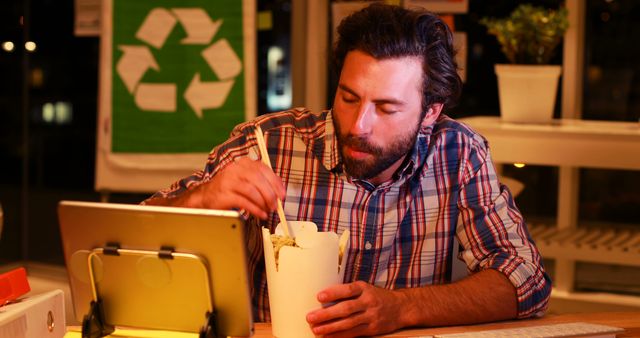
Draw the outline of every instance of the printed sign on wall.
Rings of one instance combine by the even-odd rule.
[[[104,0],[102,21],[100,102],[96,186],[97,190],[111,188],[108,177],[115,171],[130,170],[169,170],[176,169],[192,171],[201,168],[208,152],[216,145],[227,139],[234,126],[255,116],[255,60],[254,56],[255,28],[255,5],[253,0]],[[128,187],[136,183],[122,182],[116,186]]]
[[[235,0],[216,0],[132,1],[114,0],[113,5],[113,47],[112,120],[113,124],[112,145],[113,152],[159,153],[208,152],[213,145],[226,139],[232,127],[245,120],[244,83],[242,76],[243,39],[242,34],[242,2]]]

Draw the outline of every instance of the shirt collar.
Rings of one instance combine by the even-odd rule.
[[[421,127],[417,135],[417,137],[413,147],[410,153],[408,161],[405,161],[404,165],[397,171],[395,179],[399,180],[403,178],[407,178],[413,176],[417,172],[419,168],[423,167],[427,156],[428,149],[433,131],[435,123],[426,127]]]
[[[338,144],[337,136],[335,133],[332,114],[332,110],[329,110],[326,115],[325,122],[325,142],[324,151],[322,157],[323,164],[328,171],[338,171],[341,167],[341,158],[339,149]]]

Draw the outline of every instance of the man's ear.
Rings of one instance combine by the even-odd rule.
[[[432,125],[436,120],[439,116],[443,108],[443,104],[441,103],[433,103],[429,108],[422,121],[421,126],[422,128],[426,128]]]

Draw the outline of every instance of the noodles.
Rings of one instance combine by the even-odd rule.
[[[276,268],[278,267],[279,253],[280,249],[285,246],[289,246],[298,247],[296,244],[294,239],[290,237],[273,234],[272,234],[270,238],[273,245],[274,249]]]

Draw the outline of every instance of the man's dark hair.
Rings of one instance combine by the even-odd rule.
[[[397,6],[376,3],[350,15],[342,21],[338,27],[338,39],[334,47],[333,59],[338,75],[342,68],[347,53],[354,50],[358,50],[366,53],[377,59],[416,56],[421,58],[423,65],[423,91],[422,104],[423,114],[432,103],[443,103],[446,109],[455,105],[460,95],[462,83],[457,71],[452,34],[447,25],[435,14],[422,10],[410,10]]]

